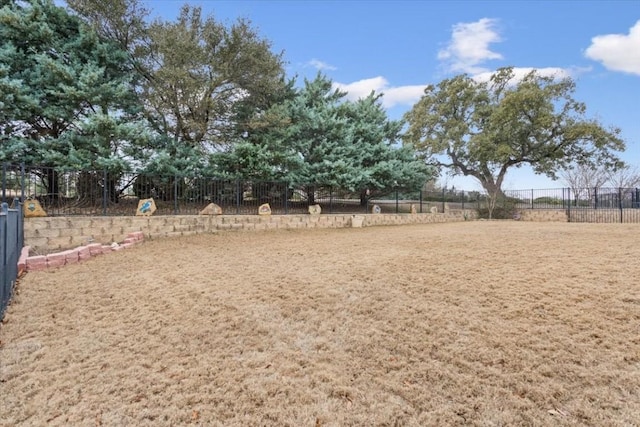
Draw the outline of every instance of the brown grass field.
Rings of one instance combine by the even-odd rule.
[[[591,224],[492,222],[487,221],[413,226],[218,234],[148,241],[137,247],[52,271],[28,273],[19,283],[18,292],[0,329],[0,426],[182,426],[437,426],[460,425],[495,426],[631,426],[640,424],[640,226],[636,224]]]

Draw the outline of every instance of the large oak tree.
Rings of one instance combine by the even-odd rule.
[[[435,86],[427,87],[422,97],[405,117],[409,124],[405,139],[419,149],[423,155],[437,166],[448,168],[454,173],[476,178],[493,199],[503,197],[502,186],[505,176],[510,169],[528,165],[536,172],[555,179],[558,171],[573,163],[612,166],[621,163],[615,152],[624,150],[626,144],[620,139],[618,128],[607,129],[598,122],[585,116],[586,105],[574,99],[575,83],[571,78],[555,78],[541,75],[534,70],[519,80],[512,68],[503,68],[496,71],[488,81],[479,81],[465,74],[447,79]]]

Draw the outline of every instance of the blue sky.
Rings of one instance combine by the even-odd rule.
[[[424,87],[460,73],[474,75],[490,72],[503,65],[574,77],[577,83],[576,98],[586,103],[588,117],[596,118],[606,126],[619,126],[628,145],[622,159],[640,168],[640,0],[613,1],[231,1],[191,1],[207,14],[229,23],[240,17],[249,18],[262,36],[272,42],[274,51],[283,51],[289,75],[312,78],[321,70],[353,98],[368,94],[372,89],[385,94],[383,100],[391,118],[400,118],[419,98]],[[564,186],[543,176],[537,176],[523,168],[508,174],[504,189],[553,188]],[[153,17],[170,20],[176,17],[183,2],[170,0],[147,0]],[[471,178],[446,179],[447,184],[470,190],[479,189],[479,185]]]

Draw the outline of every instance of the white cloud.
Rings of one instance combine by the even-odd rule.
[[[343,91],[348,93],[347,99],[354,100],[368,96],[373,91],[378,93],[382,92],[384,88],[388,87],[388,81],[382,76],[366,79],[365,79],[346,84],[334,82],[335,87]]]
[[[382,102],[383,107],[387,108],[391,108],[397,105],[404,105],[411,106],[417,102],[422,95],[426,85],[411,85],[394,87],[389,85],[389,82],[381,76],[361,80],[346,84],[342,83],[334,82],[334,87],[339,89],[347,93],[346,99],[354,101],[367,96],[374,90],[377,94],[383,93]]]
[[[399,105],[412,107],[417,102],[418,102],[423,94],[427,84],[417,85],[396,86],[396,87],[390,85],[387,79],[381,76],[360,80],[350,83],[344,83],[334,82],[333,87],[347,93],[345,97],[348,100],[354,101],[367,96],[373,91],[377,94],[383,93],[381,101],[384,108],[392,108]],[[528,67],[513,67],[514,76],[513,81],[514,84],[521,80],[529,73],[534,70],[541,76],[553,77],[559,79],[570,77],[574,77],[579,74],[591,70],[587,68],[570,68],[570,69],[555,67],[538,68]],[[485,71],[472,75],[472,78],[478,82],[488,82],[491,76],[496,71]]]
[[[592,37],[591,44],[585,51],[585,56],[590,59],[600,62],[609,70],[620,71],[633,74],[640,75],[640,19],[629,31],[628,35],[620,34],[611,34]]]
[[[333,71],[338,69],[334,66],[327,63],[314,58],[307,63],[307,66],[310,66],[317,69],[318,70],[326,70]]]
[[[422,96],[427,85],[411,85],[388,88],[384,93],[383,100],[383,104],[386,108],[390,108],[396,105],[404,105],[413,106]]]
[[[484,62],[490,60],[503,58],[501,54],[494,52],[489,49],[489,45],[501,41],[501,37],[495,28],[498,21],[494,19],[483,18],[476,22],[466,23],[458,23],[453,26],[452,37],[446,48],[439,51],[438,58],[446,63],[450,71],[477,74],[488,70],[478,65]]]
[[[489,48],[491,44],[502,41],[501,37],[496,28],[499,20],[487,18],[483,18],[475,22],[454,24],[452,32],[452,37],[447,47],[438,52],[438,58],[446,64],[450,72],[465,73],[471,75],[474,80],[481,82],[487,82],[495,71],[482,65],[485,61],[504,58],[501,54],[493,51]],[[538,75],[559,78],[569,77],[585,71],[585,69],[568,69],[556,67],[535,68]],[[534,69],[530,67],[514,67],[514,82],[519,81]]]

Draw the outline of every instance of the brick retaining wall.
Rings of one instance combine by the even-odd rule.
[[[145,239],[153,239],[162,237],[211,233],[227,230],[247,231],[277,229],[318,228],[342,228],[351,227],[353,214],[323,214],[321,215],[274,215],[268,216],[246,215],[197,216],[191,215],[136,217],[57,217],[25,218],[25,246],[29,246],[33,253],[42,255],[91,244],[109,245],[113,242],[123,242],[131,232],[142,232]],[[452,211],[443,213],[401,214],[370,214],[356,215],[364,218],[362,227],[373,226],[432,223],[462,221],[476,218],[476,211]]]
[[[25,272],[43,270],[50,268],[61,267],[65,265],[77,263],[99,255],[128,248],[144,240],[144,236],[142,232],[131,232],[124,240],[121,244],[115,243],[108,245],[104,245],[100,243],[92,243],[72,249],[65,250],[60,252],[50,253],[46,255],[37,255],[29,256],[30,246],[24,246],[18,265],[19,276]]]

